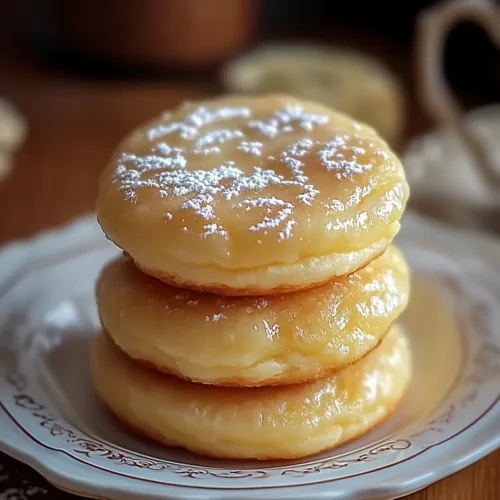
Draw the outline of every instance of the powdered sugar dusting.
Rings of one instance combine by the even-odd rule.
[[[223,107],[213,110],[208,110],[205,106],[200,106],[187,116],[183,122],[175,122],[164,125],[160,125],[150,129],[147,134],[148,139],[152,141],[157,139],[175,133],[179,133],[180,137],[186,140],[193,139],[199,133],[199,129],[207,125],[223,120],[229,120],[237,118],[248,118],[251,114],[251,110],[246,107]]]
[[[204,231],[202,235],[204,237],[215,235],[226,237],[228,236],[226,230],[221,226],[214,223],[210,224],[208,224],[204,226]]]
[[[258,298],[257,298],[255,302],[255,308],[258,309],[264,309],[268,307],[269,305],[269,301],[266,299],[262,297]]]
[[[196,140],[193,152],[196,154],[207,154],[220,153],[220,148],[212,146],[215,144],[222,144],[242,137],[245,135],[239,130],[235,130],[224,129],[220,130],[216,130],[205,134]]]
[[[316,128],[328,124],[328,116],[306,112],[299,106],[287,106],[272,113],[267,120],[253,120],[251,109],[246,107],[221,107],[214,110],[200,106],[187,115],[183,121],[177,121],[152,127],[146,133],[146,139],[153,142],[150,153],[142,156],[124,153],[117,160],[114,177],[129,202],[137,202],[139,190],[152,189],[165,199],[180,198],[179,209],[193,212],[204,221],[202,238],[228,238],[228,231],[219,221],[216,211],[216,200],[237,200],[234,209],[259,213],[259,220],[249,225],[248,230],[266,235],[271,228],[281,242],[292,237],[295,224],[294,215],[296,204],[311,205],[320,192],[305,173],[304,156],[310,155],[313,148],[321,166],[333,173],[337,179],[347,179],[371,170],[374,155],[366,154],[366,142],[331,129],[333,139],[325,143],[305,137],[289,145],[278,155],[263,155],[264,142],[254,140],[255,135],[263,135],[265,141],[271,141],[278,136],[302,130],[305,135]],[[216,168],[192,170],[187,168],[190,156],[221,154],[221,145],[234,142],[234,150],[247,154],[256,161],[249,171],[242,171],[234,161],[222,161]],[[290,201],[290,189],[286,189],[287,199],[280,199],[273,188],[274,196],[264,196],[263,191],[274,186],[282,186],[296,190],[295,201]],[[325,207],[334,212],[341,211],[365,194],[355,192],[353,199],[344,203],[331,199]],[[175,222],[179,211],[172,210],[164,214],[165,223]],[[276,161],[286,171],[282,174],[268,166]],[[238,128],[232,127],[227,121],[238,119]],[[175,138],[176,146],[169,144],[169,137]],[[180,222],[182,231],[186,232],[190,229]],[[185,146],[179,146],[179,138],[186,142]],[[248,137],[250,128],[252,139]],[[209,125],[209,130],[203,128]]]
[[[273,197],[262,197],[254,199],[242,201],[238,206],[243,207],[247,210],[257,207],[264,207],[269,215],[267,215],[259,222],[249,227],[249,231],[263,231],[266,235],[266,231],[272,228],[279,227],[284,221],[284,226],[283,230],[279,232],[279,236],[280,240],[286,239],[291,236],[291,229],[296,222],[291,218],[294,210],[294,206],[292,203]]]
[[[370,170],[373,165],[373,160],[370,156],[365,162],[361,162],[358,155],[366,155],[366,149],[361,146],[361,140],[359,140],[360,146],[352,145],[353,140],[353,136],[339,135],[334,139],[326,143],[322,149],[318,153],[322,164],[328,171],[333,171],[338,179],[351,178],[356,174],[361,174]],[[349,139],[349,144],[346,143]]]
[[[312,131],[316,125],[325,125],[328,121],[328,117],[324,115],[320,115],[311,113],[304,113],[300,106],[287,106],[283,109],[276,112],[267,120],[250,120],[249,126],[256,129],[262,134],[268,137],[274,137],[280,134],[290,132],[294,130],[294,125],[297,125],[301,128],[307,131]]]
[[[263,143],[254,141],[252,142],[242,141],[238,147],[237,149],[246,153],[248,153],[257,156],[263,155],[262,154]]]
[[[205,319],[206,322],[217,322],[221,320],[221,319],[225,319],[227,317],[222,313],[216,313],[211,316],[206,316]]]
[[[263,320],[263,324],[266,334],[269,339],[272,339],[278,335],[280,330],[278,322],[271,325],[268,320]]]

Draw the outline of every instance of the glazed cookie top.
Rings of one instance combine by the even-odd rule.
[[[390,227],[397,223],[404,209],[408,191],[403,169],[398,159],[374,130],[320,105],[279,95],[264,97],[225,97],[203,102],[186,103],[134,131],[120,146],[101,178],[97,209],[99,220],[108,237],[134,257],[145,247],[185,262],[216,265],[232,269],[291,262],[328,253],[358,251],[385,237]]]
[[[131,259],[122,257],[106,265],[97,281],[96,296],[101,324],[118,346],[132,358],[147,361],[159,369],[199,382],[243,386],[296,383],[315,378],[355,362],[377,346],[407,305],[409,290],[409,273],[404,257],[394,246],[390,246],[383,254],[358,271],[305,291],[256,297],[224,297],[166,285],[160,281],[139,271]]]

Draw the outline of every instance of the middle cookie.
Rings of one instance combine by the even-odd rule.
[[[378,345],[407,304],[409,289],[409,274],[405,259],[392,245],[379,257],[359,271],[312,289],[294,293],[261,297],[224,297],[172,287],[140,272],[129,258],[122,257],[108,264],[102,272],[97,285],[97,304],[103,326],[117,345],[132,358],[152,366],[161,371],[200,383],[228,386],[259,386],[297,383],[320,377],[357,361]]]

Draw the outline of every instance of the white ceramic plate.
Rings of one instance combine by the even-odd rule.
[[[481,458],[500,444],[500,246],[482,236],[455,231],[408,214],[398,241],[411,263],[414,274],[411,303],[403,319],[414,352],[415,378],[401,407],[390,420],[365,437],[336,450],[294,462],[229,462],[204,459],[176,449],[163,448],[130,435],[115,422],[95,397],[89,379],[87,352],[89,339],[99,329],[93,297],[94,280],[102,265],[118,252],[104,238],[93,217],[84,218],[66,228],[6,247],[0,254],[0,449],[34,467],[55,485],[75,493],[98,498],[121,499],[187,499],[314,498],[370,500],[394,498],[413,492]]]

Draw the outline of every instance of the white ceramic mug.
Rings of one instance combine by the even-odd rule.
[[[494,43],[500,48],[500,6],[490,0],[447,0],[422,12],[417,23],[416,53],[418,85],[420,101],[437,124],[451,129],[459,138],[474,158],[478,168],[478,174],[484,176],[486,181],[496,187],[500,186],[500,174],[492,164],[480,139],[463,118],[463,114],[458,103],[452,94],[444,77],[443,64],[443,58],[447,38],[452,28],[460,22],[467,21],[473,22],[483,28]]]

